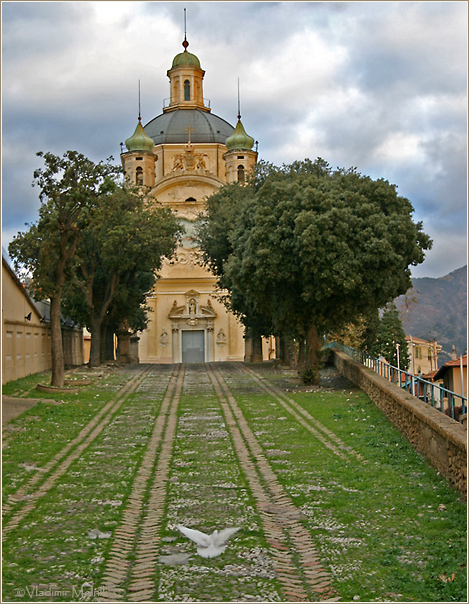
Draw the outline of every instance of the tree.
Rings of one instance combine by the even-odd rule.
[[[390,302],[385,308],[379,323],[375,341],[369,353],[377,357],[382,355],[386,360],[390,364],[401,369],[407,370],[410,362],[405,335],[396,305]],[[398,345],[399,347],[399,364],[398,361]]]
[[[50,299],[51,329],[52,374],[51,385],[58,387],[63,386],[64,376],[64,360],[61,327],[61,305],[64,286],[74,270],[72,264],[83,229],[87,222],[89,213],[109,191],[115,187],[115,179],[122,170],[110,164],[111,158],[106,161],[96,164],[76,151],[67,151],[62,157],[40,152],[36,155],[43,158],[46,167],[34,171],[34,184],[40,187],[40,198],[39,220],[26,231],[19,233],[9,246],[10,256],[14,259],[16,269],[28,272],[31,276],[31,288],[35,296],[41,299]]]
[[[431,247],[431,240],[422,230],[422,224],[412,222],[413,207],[408,200],[397,195],[396,187],[381,179],[375,181],[350,169],[331,170],[324,160],[319,159],[314,162],[307,160],[278,168],[262,166],[260,177],[245,188],[244,197],[227,235],[231,249],[221,266],[223,274],[221,281],[230,292],[232,305],[235,310],[253,309],[259,316],[267,317],[277,335],[288,333],[306,341],[305,368],[311,380],[318,383],[319,355],[322,334],[337,329],[361,315],[367,315],[406,291],[411,285],[409,266],[423,262],[425,250]],[[208,221],[212,219],[209,200]]]
[[[142,306],[146,296],[153,286],[164,257],[172,256],[182,229],[170,209],[155,206],[155,201],[146,197],[141,191],[122,185],[102,198],[100,203],[90,212],[89,220],[77,249],[75,261],[75,277],[68,298],[67,310],[70,315],[85,324],[91,333],[90,367],[97,367],[101,361],[101,341],[108,327],[117,330],[124,322],[138,329],[144,329],[146,321]]]
[[[274,331],[269,315],[264,315],[253,306],[250,299],[244,296],[242,291],[238,291],[231,282],[231,275],[225,269],[225,265],[234,251],[233,229],[239,215],[244,211],[252,196],[251,188],[234,183],[225,186],[208,198],[206,211],[199,217],[199,221],[196,238],[202,254],[202,261],[216,276],[221,299],[227,308],[239,318],[245,327],[246,337],[252,341],[252,357],[253,361],[262,360],[262,335],[268,336]],[[258,169],[258,179],[270,170],[270,164],[262,163]]]

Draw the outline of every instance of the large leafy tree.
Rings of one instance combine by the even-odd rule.
[[[252,353],[255,360],[262,360],[262,348],[261,335],[270,335],[273,331],[273,326],[269,315],[262,312],[249,297],[244,295],[244,291],[233,286],[231,273],[225,270],[225,266],[234,251],[236,241],[234,237],[234,228],[240,215],[247,210],[252,198],[252,189],[255,183],[251,181],[251,186],[247,187],[236,183],[227,185],[208,198],[206,211],[200,218],[197,233],[197,241],[200,247],[203,261],[216,276],[221,298],[227,308],[239,317],[246,329],[246,338],[250,338],[253,349]],[[270,164],[263,164],[258,170],[258,181],[270,168]]]
[[[267,317],[277,335],[288,333],[306,341],[305,367],[312,381],[318,382],[319,355],[322,333],[340,328],[360,315],[367,315],[406,291],[411,286],[410,267],[423,261],[425,250],[430,248],[432,242],[422,230],[422,224],[412,221],[413,208],[410,202],[397,194],[396,187],[383,180],[373,180],[352,170],[331,170],[325,161],[319,159],[314,162],[307,160],[278,168],[262,165],[259,176],[243,191],[244,200],[232,221],[227,237],[231,247],[222,264],[223,284],[230,290],[232,307],[242,312],[253,308],[258,316]],[[210,255],[202,234],[202,248]],[[209,201],[208,222],[212,219]]]
[[[155,205],[155,201],[146,197],[142,191],[123,186],[119,187],[102,199],[90,214],[89,221],[78,246],[75,261],[75,277],[67,299],[67,309],[69,314],[87,326],[91,334],[90,367],[100,365],[103,335],[109,326],[114,332],[125,322],[133,329],[143,329],[146,321],[142,305],[156,278],[156,273],[161,267],[164,257],[172,256],[182,229],[170,209]]]
[[[18,233],[9,247],[10,256],[14,259],[16,268],[30,275],[30,285],[35,296],[41,299],[50,299],[52,367],[52,386],[63,387],[64,375],[64,360],[61,329],[61,307],[64,285],[71,277],[75,254],[90,213],[115,186],[115,180],[121,170],[111,164],[112,157],[105,162],[95,163],[76,151],[68,151],[62,156],[56,156],[51,153],[37,153],[44,161],[45,167],[35,170],[33,185],[40,186],[40,198],[39,219],[35,224],[29,225],[27,231]]]

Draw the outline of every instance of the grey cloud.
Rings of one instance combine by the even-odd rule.
[[[241,105],[244,127],[259,143],[260,157],[278,164],[320,155],[333,166],[354,167],[375,178],[383,177],[397,184],[399,193],[409,198],[416,209],[415,215],[437,242],[420,270],[432,277],[448,261],[448,272],[466,263],[450,253],[452,239],[460,251],[466,222],[467,5],[459,2],[370,2],[192,2],[187,4],[189,49],[198,56],[206,72],[204,94],[211,99],[213,112],[234,124],[237,117],[237,78],[241,77]],[[58,154],[74,148],[97,162],[113,154],[118,164],[119,143],[132,134],[137,122],[137,79],[142,81],[142,112],[145,122],[162,112],[162,100],[170,95],[166,73],[174,56],[182,50],[184,4],[169,2],[128,3],[133,8],[103,27],[97,25],[94,2],[3,2],[3,213],[5,238],[36,218],[38,192],[31,188],[32,172],[38,165],[35,151],[48,150]],[[379,154],[387,139],[401,135],[415,139],[416,152],[404,161],[398,154],[390,161]],[[315,55],[306,40],[317,41]]]

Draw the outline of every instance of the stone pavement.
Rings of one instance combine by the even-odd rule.
[[[36,405],[42,399],[12,397],[6,396],[2,396],[2,427],[4,427],[21,414]]]
[[[337,468],[350,467],[364,472],[366,462],[359,453],[297,402],[288,387],[292,376],[272,381],[257,367],[236,362],[186,365],[147,365],[135,367],[126,384],[82,426],[68,443],[13,493],[4,507],[4,551],[12,567],[24,564],[30,586],[55,586],[60,593],[75,595],[79,586],[92,585],[92,591],[71,599],[109,602],[204,601],[278,601],[299,602],[340,600],[331,566],[325,563],[312,536],[308,505],[299,506],[294,496],[297,492],[320,492],[326,488],[314,482],[314,466],[327,459]],[[196,547],[176,529],[179,524],[206,532],[231,526],[240,528],[220,557],[206,560],[197,555]],[[13,580],[4,585],[4,601],[21,601],[17,585]],[[287,488],[282,477],[295,466],[302,484]],[[351,386],[333,373],[322,377],[325,391],[337,380],[337,388]],[[335,537],[336,542],[352,547],[357,538]],[[315,445],[308,448],[308,459],[300,454],[305,443]]]

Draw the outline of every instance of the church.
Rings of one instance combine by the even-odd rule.
[[[148,187],[153,197],[164,206],[169,206],[176,214],[185,231],[182,242],[173,258],[165,261],[155,286],[147,301],[149,323],[147,328],[140,336],[138,354],[140,362],[167,363],[225,361],[241,361],[245,359],[244,327],[225,307],[216,295],[216,277],[198,263],[199,253],[191,238],[195,231],[195,223],[200,212],[204,210],[206,199],[226,183],[243,182],[257,160],[257,151],[253,151],[254,139],[245,132],[239,114],[236,127],[211,112],[210,103],[203,96],[204,72],[197,57],[187,50],[189,44],[185,35],[182,52],[176,55],[167,74],[170,85],[170,98],[164,102],[162,113],[143,126],[140,117],[134,134],[125,141],[126,150],[121,153],[122,164],[127,177],[134,183]],[[269,359],[269,343],[264,341],[265,357]]]

